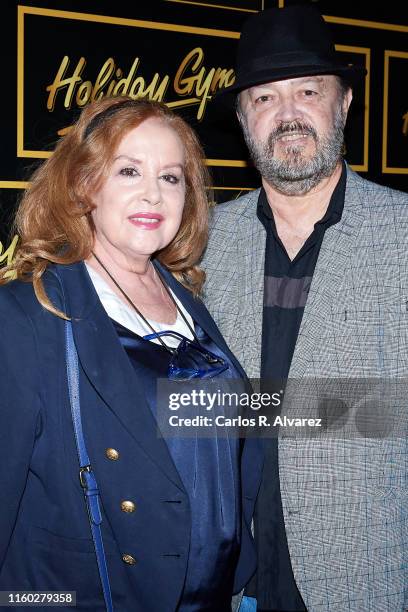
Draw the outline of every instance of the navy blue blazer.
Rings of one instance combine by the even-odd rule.
[[[64,321],[43,309],[35,297],[31,283],[16,281],[0,288],[0,386],[0,446],[2,458],[0,462],[0,590],[72,590],[77,592],[77,608],[96,611],[105,609],[84,499],[78,476],[78,464],[69,404],[64,349]],[[188,497],[163,439],[157,437],[155,421],[140,389],[135,372],[99,299],[84,265],[80,263],[67,266],[52,266],[45,276],[46,289],[53,302],[71,316],[80,365],[80,396],[85,439],[100,489],[104,515],[102,526],[115,610],[126,612],[175,612],[181,594],[186,572],[190,538],[190,513]],[[257,440],[245,440],[242,453],[243,521],[241,551],[235,574],[234,592],[238,592],[247,582],[255,570],[255,553],[250,532],[250,522],[259,485],[262,457]],[[205,306],[178,283],[167,271],[160,267],[166,281],[195,320],[228,356],[244,376],[242,369],[230,351]],[[137,509],[130,514],[121,510],[121,500],[133,500]],[[114,462],[105,455],[108,448],[116,449],[120,456]],[[131,555],[137,562],[132,565],[123,562],[122,555]]]

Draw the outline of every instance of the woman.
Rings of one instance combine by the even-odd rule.
[[[244,374],[198,297],[204,275],[196,265],[205,245],[207,229],[206,173],[197,139],[186,123],[160,104],[121,98],[100,100],[87,107],[49,160],[38,170],[18,209],[16,226],[22,242],[13,266],[18,279],[9,283],[4,271],[0,292],[1,358],[0,440],[3,457],[0,469],[1,506],[0,513],[0,590],[76,591],[76,608],[95,611],[112,608],[100,553],[98,570],[92,537],[96,538],[98,509],[91,505],[92,535],[81,485],[88,486],[88,495],[95,495],[94,476],[100,491],[101,531],[113,608],[125,612],[230,610],[231,593],[241,590],[254,571],[254,555],[248,526],[259,482],[260,461],[254,439],[241,443],[228,437],[163,439],[156,435],[156,379],[183,376],[191,364],[189,353],[196,346],[193,362],[201,358],[199,375],[244,379]],[[68,392],[65,333],[72,329],[78,360],[80,405],[84,442],[91,466],[82,465],[80,478],[71,410],[75,389]]]

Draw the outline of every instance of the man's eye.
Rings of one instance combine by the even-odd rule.
[[[180,182],[180,178],[172,174],[166,174],[161,176],[161,178],[165,181],[171,184],[176,184]]]
[[[271,97],[268,95],[264,95],[257,97],[255,100],[255,104],[263,103],[266,102],[270,101]]]
[[[304,92],[305,97],[312,97],[318,95],[316,91],[312,90],[304,90],[303,94]]]
[[[138,175],[139,174],[137,170],[133,167],[125,167],[120,170],[119,174],[123,176],[130,177],[134,177]]]

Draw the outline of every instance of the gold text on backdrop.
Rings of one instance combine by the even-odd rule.
[[[4,261],[6,265],[10,265],[13,260],[19,237],[15,235],[12,241],[7,248],[3,252],[3,245],[0,241],[0,266]],[[13,276],[13,272],[9,272],[8,275]]]
[[[402,131],[404,135],[404,136],[408,136],[408,112],[406,112],[403,116],[403,124]]]
[[[127,76],[123,78],[123,72],[121,68],[116,66],[114,58],[108,58],[103,65],[96,78],[94,84],[91,80],[84,81],[81,75],[86,65],[85,57],[80,58],[71,76],[65,76],[70,62],[68,55],[64,57],[52,84],[45,87],[49,94],[47,102],[47,110],[54,110],[56,98],[59,91],[66,89],[64,103],[65,108],[71,108],[73,101],[81,108],[88,103],[105,96],[113,96],[128,95],[134,97],[146,96],[153,100],[163,100],[170,78],[166,75],[161,81],[159,73],[155,73],[150,83],[146,85],[146,80],[141,76],[134,77],[140,62],[139,57],[135,59]]]
[[[194,95],[201,100],[197,114],[197,119],[201,120],[204,114],[207,102],[216,91],[233,84],[235,80],[235,74],[233,69],[212,68],[208,70],[202,65],[204,60],[204,53],[202,48],[196,47],[186,55],[176,73],[174,80],[174,91],[181,96]]]
[[[82,107],[96,99],[106,96],[128,95],[134,98],[143,97],[153,100],[164,101],[170,106],[178,107],[198,104],[197,119],[201,120],[204,115],[207,102],[218,90],[233,84],[235,77],[234,70],[220,67],[207,69],[203,64],[204,60],[204,50],[200,47],[196,47],[185,56],[178,67],[172,84],[174,93],[180,100],[167,102],[165,97],[172,77],[168,74],[161,76],[157,71],[153,76],[150,81],[138,73],[141,61],[139,57],[135,58],[131,67],[126,75],[112,57],[108,58],[102,66],[94,81],[83,79],[83,72],[86,66],[86,60],[83,56],[78,60],[73,71],[69,73],[70,60],[69,56],[64,56],[53,82],[45,88],[48,93],[47,108],[51,113],[54,109],[57,97],[60,92],[65,92],[63,104],[64,108],[69,109],[73,104]]]

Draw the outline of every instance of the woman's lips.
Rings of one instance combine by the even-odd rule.
[[[154,230],[158,228],[161,224],[163,220],[163,216],[159,214],[149,213],[137,213],[128,217],[128,218],[131,223],[137,227],[149,230]]]

